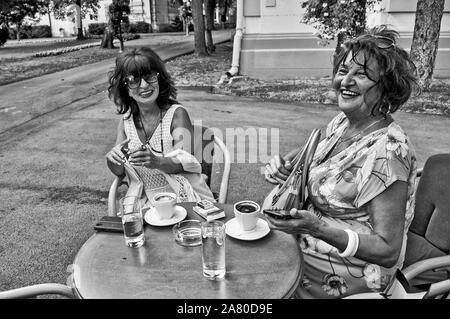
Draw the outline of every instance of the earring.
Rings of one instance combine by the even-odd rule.
[[[387,104],[383,103],[379,106],[378,111],[378,112],[384,115],[386,115],[387,114],[386,105]]]

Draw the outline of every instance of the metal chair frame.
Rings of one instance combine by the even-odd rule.
[[[71,287],[62,284],[52,283],[47,283],[43,284],[39,284],[28,286],[0,292],[0,299],[19,299],[32,298],[41,295],[47,295],[52,294],[61,295],[67,297],[71,299],[76,299],[77,295]]]

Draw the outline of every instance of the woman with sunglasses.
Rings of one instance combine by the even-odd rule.
[[[128,160],[143,183],[144,193],[149,201],[158,192],[175,192],[179,202],[192,201],[198,201],[204,199],[215,201],[210,190],[201,174],[201,166],[197,159],[192,155],[194,151],[194,140],[193,126],[186,110],[176,100],[176,89],[173,81],[160,57],[151,49],[144,47],[127,51],[117,57],[115,68],[109,75],[109,97],[114,101],[118,113],[123,115],[119,122],[116,144],[106,155],[108,168],[117,176],[125,176],[124,163]]]
[[[339,113],[328,125],[324,133],[325,138],[319,143],[310,168],[307,187],[308,197],[306,209],[291,209],[291,220],[280,220],[267,217],[271,228],[297,235],[304,258],[304,277],[297,290],[297,296],[304,298],[339,298],[354,294],[372,291],[381,291],[388,286],[397,269],[401,269],[405,257],[406,235],[413,217],[416,168],[416,155],[410,140],[391,115],[410,98],[415,81],[415,68],[406,51],[396,45],[397,32],[381,26],[346,43],[333,69],[333,87],[337,95]],[[281,158],[277,155],[266,165],[265,178],[273,184],[283,183],[291,172],[291,166],[289,162],[298,149]]]

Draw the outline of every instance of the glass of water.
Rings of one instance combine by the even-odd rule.
[[[121,197],[120,201],[122,213],[122,222],[124,233],[125,240],[126,244],[130,247],[139,247],[143,245],[145,241],[144,228],[142,215],[140,202],[138,197],[132,196],[126,196],[122,198]]]
[[[214,221],[202,222],[201,226],[202,248],[202,257],[203,273],[205,277],[212,280],[224,278],[226,272],[225,255],[225,240],[226,236],[225,229],[225,224],[221,221]]]

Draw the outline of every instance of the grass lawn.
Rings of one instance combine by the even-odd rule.
[[[57,40],[41,41],[37,38],[36,41],[23,40],[23,41],[16,42],[8,41],[4,46],[0,48],[0,57],[11,56],[20,56],[33,54],[39,52],[46,51],[75,46],[93,43],[98,43],[102,40],[97,38],[96,39],[87,39],[79,41],[75,40]]]
[[[44,43],[32,45],[31,47],[23,46],[23,48],[11,47],[0,48],[0,85],[2,85],[64,70],[79,66],[96,62],[115,57],[120,49],[102,49],[98,47],[93,47],[54,56],[38,57],[31,56],[28,54],[45,51],[86,44],[95,42],[99,43],[98,39],[92,40],[57,42],[51,45]],[[27,56],[14,57],[15,52],[19,50],[22,53],[27,53]]]

